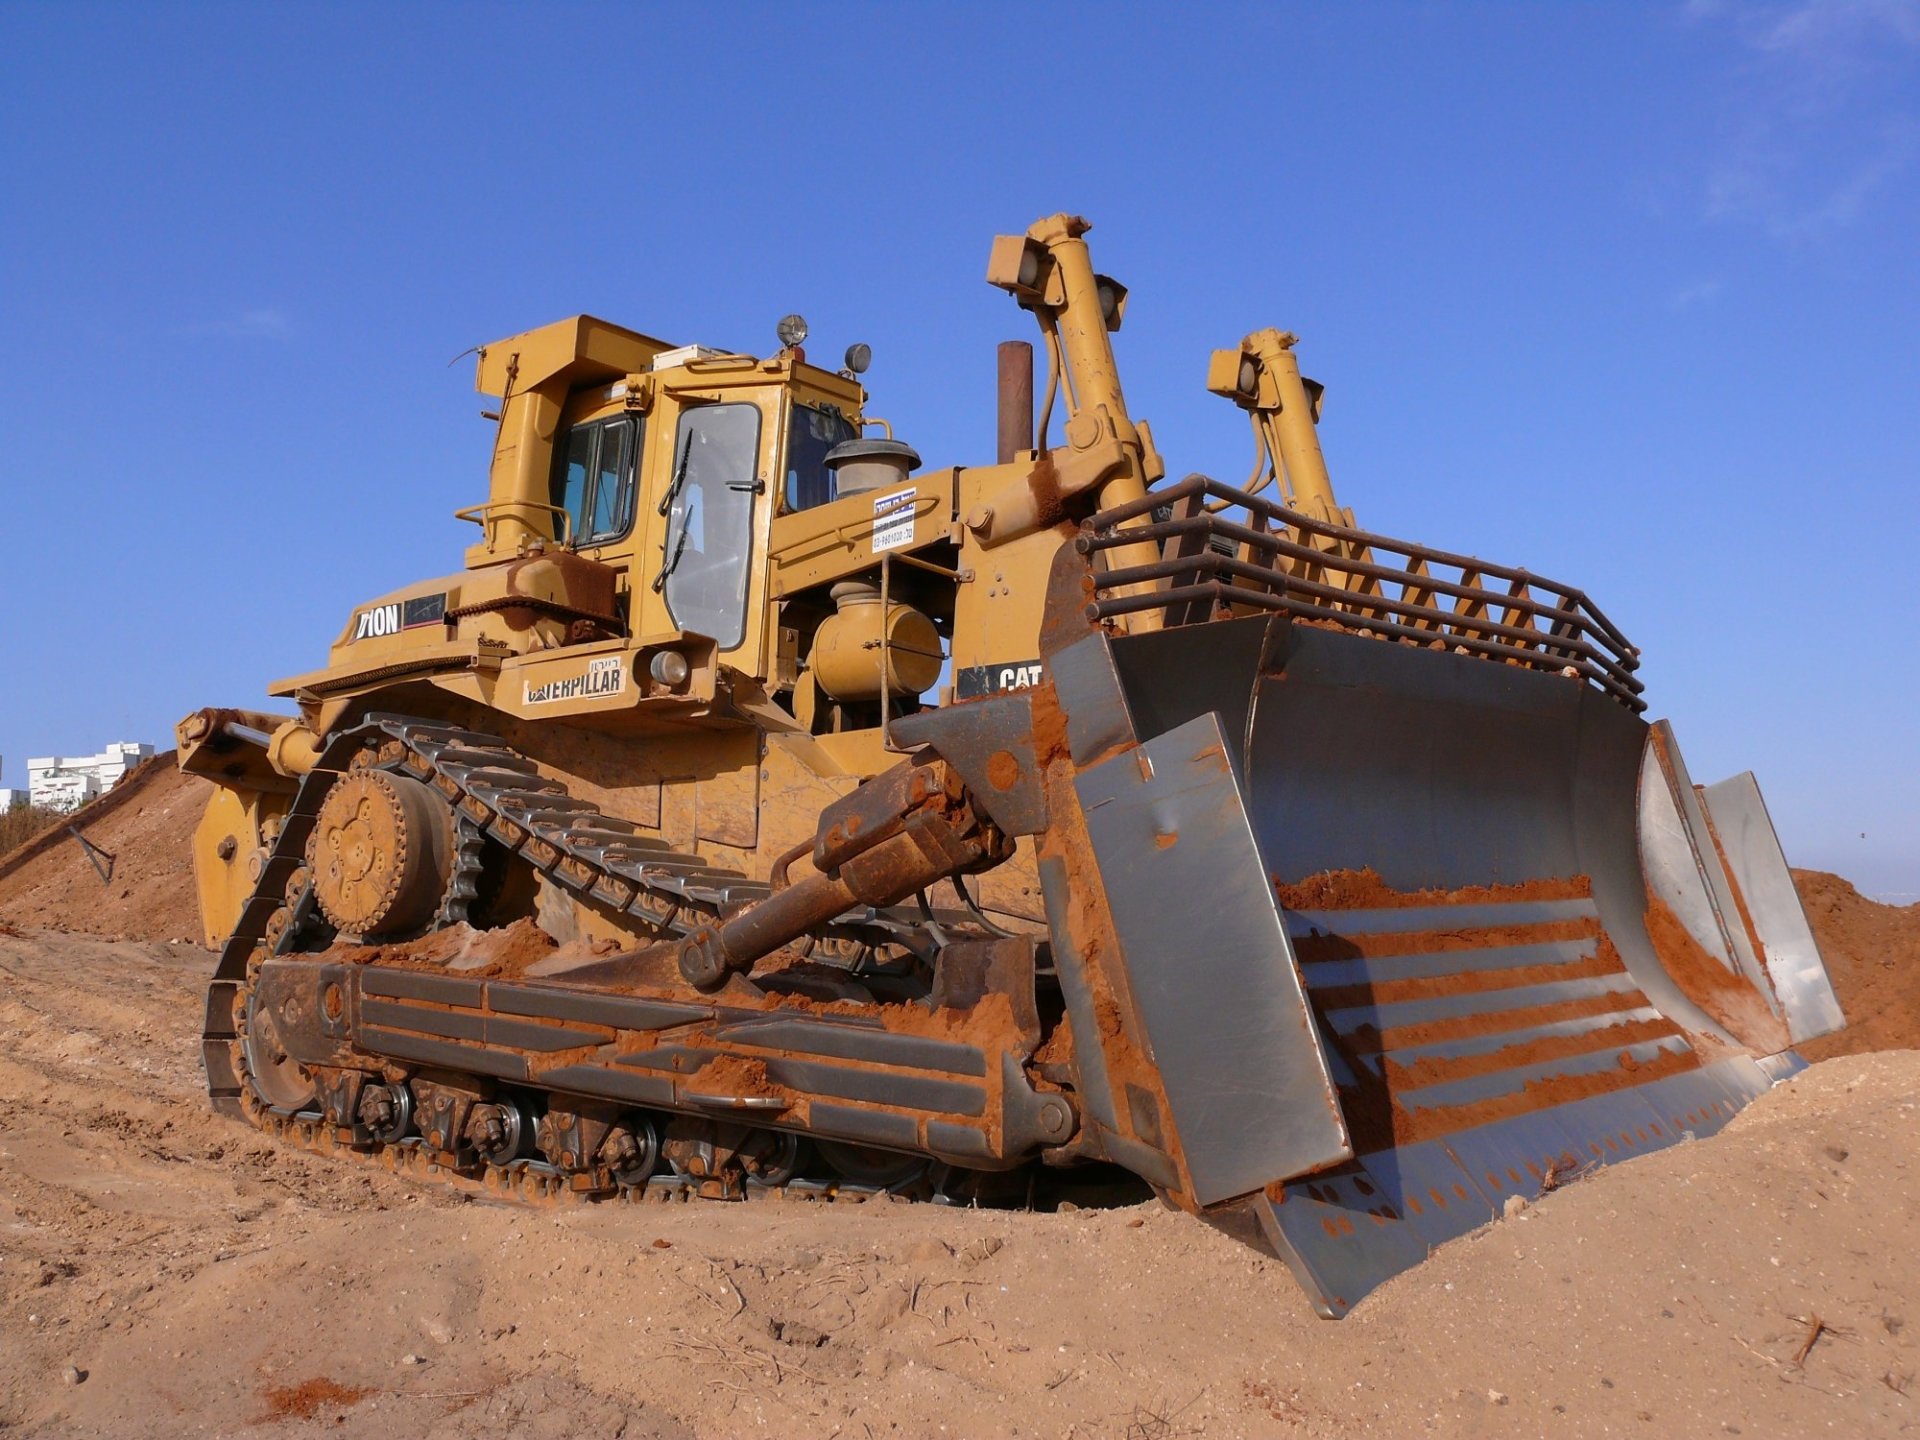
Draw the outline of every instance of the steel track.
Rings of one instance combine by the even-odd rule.
[[[455,865],[434,928],[465,920],[476,891],[481,841],[487,837],[570,891],[636,919],[658,936],[684,935],[770,893],[769,885],[637,833],[634,826],[573,798],[495,735],[402,716],[376,714],[331,739],[314,771],[303,777],[253,894],[222,951],[209,992],[203,1049],[212,1105],[304,1150],[376,1164],[398,1174],[532,1204],[599,1198],[607,1191],[577,1189],[570,1175],[536,1160],[481,1166],[479,1175],[451,1167],[416,1139],[382,1145],[331,1125],[317,1112],[291,1113],[268,1106],[253,1084],[242,1039],[255,979],[265,959],[296,950],[315,913],[305,850],[325,794],[339,777],[357,767],[386,769],[430,783],[449,802],[456,824]],[[819,934],[868,948],[892,943],[924,953],[938,942],[928,929],[897,912],[869,909],[842,916]],[[796,1176],[779,1187],[748,1182],[748,1196],[789,1195],[809,1201],[867,1198],[916,1190],[938,1199],[938,1189],[923,1178],[893,1188]],[[686,1176],[664,1174],[614,1194],[629,1200],[681,1200],[713,1188]]]
[[[565,1172],[538,1160],[516,1160],[504,1166],[477,1163],[468,1167],[447,1166],[424,1142],[415,1137],[393,1144],[356,1142],[351,1132],[332,1125],[317,1111],[286,1112],[264,1106],[248,1087],[246,1116],[259,1130],[284,1143],[335,1162],[343,1160],[417,1182],[443,1186],[467,1194],[532,1206],[677,1203],[713,1198],[696,1177],[667,1173],[652,1175],[642,1186],[578,1189]],[[927,1175],[890,1187],[798,1175],[782,1185],[768,1185],[752,1179],[745,1182],[737,1199],[797,1203],[931,1202],[937,1204],[961,1203],[943,1193]]]

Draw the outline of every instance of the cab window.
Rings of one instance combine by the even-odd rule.
[[[784,509],[790,512],[806,510],[835,499],[834,479],[825,462],[826,454],[840,443],[856,438],[852,424],[838,410],[795,403],[792,408],[786,456],[786,475],[783,490]]]
[[[668,514],[662,569],[655,588],[663,591],[673,622],[681,629],[711,637],[722,651],[738,646],[744,640],[746,599],[751,568],[754,496],[765,488],[757,476],[761,410],[751,403],[705,404],[684,413],[679,421],[669,493],[663,508]]]
[[[566,511],[570,522],[569,532],[575,544],[596,544],[618,539],[627,533],[633,518],[635,469],[641,441],[641,424],[638,416],[622,415],[574,426],[557,449],[557,464],[552,486],[552,503]]]

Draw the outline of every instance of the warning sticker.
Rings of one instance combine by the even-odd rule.
[[[912,544],[915,526],[914,503],[918,492],[911,489],[873,498],[874,527],[872,533],[872,550],[875,553]]]

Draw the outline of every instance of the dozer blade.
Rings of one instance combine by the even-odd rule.
[[[1257,1190],[1276,1175],[1321,1169],[1352,1154],[1327,1057],[1315,1039],[1313,1017],[1233,771],[1230,742],[1216,714],[1190,720],[1128,752],[1081,770],[1076,784],[1135,1006],[1171,1121],[1172,1156],[1181,1176],[1175,1187],[1203,1207]]]
[[[1131,636],[1084,633],[1049,656],[1113,943],[1070,943],[1060,961],[1063,986],[1089,956],[1113,955],[1165,1090],[1157,1134],[1180,1180],[1167,1188],[1197,1207],[1248,1194],[1268,1236],[1325,1314],[1333,1317],[1438,1245],[1497,1216],[1511,1196],[1533,1198],[1589,1168],[1711,1132],[1799,1063],[1786,1046],[1841,1022],[1751,777],[1696,793],[1666,726],[1650,726],[1617,698],[1571,676],[1267,616],[1177,626]]]
[[[1844,1028],[1845,1020],[1756,780],[1749,771],[1699,790],[1711,834],[1726,865],[1760,951],[1768,979],[1784,1011],[1792,1042],[1797,1044]]]

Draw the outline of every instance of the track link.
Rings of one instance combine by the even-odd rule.
[[[447,1165],[417,1137],[394,1144],[359,1143],[350,1131],[332,1125],[317,1111],[286,1112],[261,1105],[250,1093],[247,1117],[260,1130],[283,1143],[336,1162],[345,1161],[421,1183],[444,1187],[471,1196],[539,1207],[602,1204],[669,1204],[716,1198],[696,1177],[662,1173],[635,1187],[583,1188],[576,1186],[568,1175],[538,1160],[518,1160],[503,1166],[489,1164],[461,1167]],[[906,1203],[960,1204],[927,1178],[892,1187],[800,1176],[779,1186],[747,1181],[736,1198],[748,1201],[815,1204]]]

